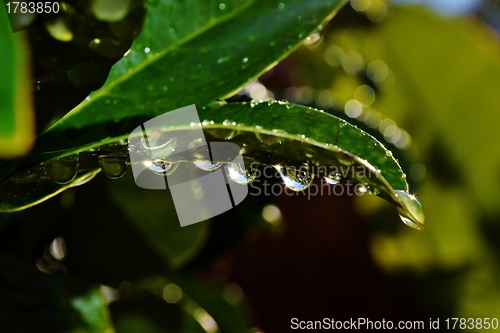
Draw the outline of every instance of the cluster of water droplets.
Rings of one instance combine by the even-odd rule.
[[[37,189],[49,197],[55,190],[80,185],[89,181],[99,172],[112,179],[117,179],[123,176],[132,163],[140,163],[153,173],[164,176],[172,175],[178,168],[181,163],[191,163],[199,169],[208,172],[212,172],[222,168],[230,180],[240,184],[247,184],[255,180],[259,169],[252,164],[273,166],[287,188],[296,192],[304,191],[310,187],[316,177],[322,178],[323,182],[333,186],[343,183],[355,183],[356,194],[379,195],[399,205],[398,210],[404,223],[412,227],[420,229],[423,223],[423,214],[421,206],[415,197],[404,191],[395,191],[396,194],[386,190],[382,183],[381,171],[369,165],[365,165],[353,155],[344,151],[326,153],[325,147],[308,144],[299,145],[296,140],[287,139],[287,133],[281,130],[264,131],[261,127],[251,131],[242,124],[237,124],[233,121],[225,120],[222,127],[215,128],[213,120],[191,125],[206,128],[207,142],[229,141],[236,143],[240,148],[240,153],[245,156],[242,163],[231,160],[212,161],[205,140],[192,138],[186,141],[186,132],[160,131],[148,135],[147,139],[140,137],[128,141],[122,140],[96,148],[52,160],[20,171],[14,174],[0,184],[0,198],[12,195],[28,199]],[[335,166],[339,169],[356,170],[348,174],[321,168],[326,165]],[[130,157],[132,153],[139,154],[140,160],[131,161]],[[310,143],[308,137],[302,136],[300,141]],[[285,157],[292,156],[291,160]]]

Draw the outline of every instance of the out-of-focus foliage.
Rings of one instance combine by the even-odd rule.
[[[285,91],[292,100],[298,102],[306,96],[320,107],[331,107],[340,115],[351,119],[400,150],[396,155],[409,170],[409,181],[414,184],[425,208],[428,226],[424,234],[409,232],[403,228],[384,227],[376,231],[371,246],[374,258],[389,274],[401,278],[418,291],[414,296],[432,316],[444,316],[445,310],[457,317],[491,317],[500,312],[500,296],[498,248],[494,241],[500,236],[500,190],[499,185],[500,148],[495,136],[500,117],[496,111],[500,84],[500,42],[497,35],[484,23],[469,17],[442,17],[423,7],[392,5],[379,23],[345,28],[336,28],[334,22],[321,43],[296,53],[296,61],[306,60],[307,73],[302,73],[302,85]],[[362,197],[356,205],[360,211],[381,221],[389,219],[390,213],[370,198]],[[444,296],[438,302],[432,294],[438,285]],[[443,282],[438,276],[448,276]]]
[[[17,156],[21,156],[27,153],[32,146],[34,138],[34,126],[32,98],[30,91],[30,85],[28,80],[30,68],[29,63],[29,53],[25,34],[12,34],[10,28],[6,10],[3,6],[0,10],[0,58],[3,68],[0,75],[0,158],[5,158]]]

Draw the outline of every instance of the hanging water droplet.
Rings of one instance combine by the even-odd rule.
[[[240,163],[233,163],[228,166],[227,170],[228,174],[232,180],[239,184],[247,184],[254,180],[256,178],[257,174],[257,169],[254,170],[253,169],[251,173],[248,169],[246,169],[244,164]]]
[[[334,172],[332,172],[327,176],[323,178],[326,182],[333,185],[337,184],[341,181],[342,177],[341,174]]]
[[[316,44],[320,41],[323,28],[321,25],[320,25],[316,31],[315,31],[306,38],[303,43],[307,46],[311,46]]]
[[[150,161],[148,161],[144,163],[147,167],[150,170],[156,174],[161,175],[168,175],[166,176],[173,174],[178,167],[180,163],[176,163],[168,162],[162,159],[153,159]]]
[[[356,194],[358,195],[362,195],[367,193],[368,191],[368,189],[366,185],[362,184],[357,184],[355,187]]]
[[[210,161],[197,159],[192,162],[197,166],[197,167],[204,171],[207,171],[212,172],[218,169],[223,164],[221,163],[213,163]]]
[[[35,191],[39,184],[41,175],[41,168],[37,166],[33,168],[21,171],[16,173],[6,180],[5,184],[10,191],[14,194],[18,196],[27,196],[31,194]]]
[[[400,218],[403,222],[410,227],[420,230],[423,230],[423,226],[425,217],[421,203],[417,200],[415,196],[408,193],[408,192],[400,190],[395,190],[396,195],[399,200],[401,207],[397,207]]]
[[[44,164],[44,168],[47,174],[52,181],[58,184],[65,184],[69,183],[74,180],[78,172],[78,154],[73,155],[50,161],[48,163]]]
[[[141,143],[144,148],[155,158],[164,158],[170,156],[175,149],[177,145],[177,137],[165,137],[161,131],[155,131],[148,134],[148,138],[141,138]]]
[[[121,177],[126,173],[128,164],[127,158],[127,154],[108,154],[99,156],[99,164],[104,174],[109,178],[113,179],[117,179]]]
[[[285,184],[288,188],[294,191],[302,191],[308,188],[312,184],[314,177],[314,175],[310,173],[307,169],[303,168],[297,169],[293,167],[285,167],[280,165],[276,165],[275,168],[279,172],[281,177]]]

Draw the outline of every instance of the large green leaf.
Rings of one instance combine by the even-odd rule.
[[[151,5],[141,34],[136,40],[130,53],[114,67],[105,86],[77,107],[49,131],[59,133],[71,130],[85,129],[86,134],[83,140],[70,140],[73,146],[99,141],[109,136],[121,135],[134,129],[137,125],[154,116],[191,104],[202,106],[216,99],[222,99],[231,95],[288,54],[324,21],[332,17],[335,12],[345,1],[339,0],[314,0],[305,2],[300,0],[234,0],[221,3],[209,1],[173,1],[163,0]]]
[[[12,34],[8,18],[5,7],[0,7],[0,60],[4,67],[0,74],[0,158],[18,156],[27,152],[31,148],[34,138],[34,123],[32,111],[33,108],[31,95],[29,89],[29,84],[27,79],[29,70],[28,62],[29,58],[26,47],[25,34]]]
[[[282,102],[272,103],[215,103],[199,110],[200,119],[204,119],[201,124],[188,123],[177,126],[164,126],[158,129],[175,135],[180,131],[195,130],[202,126],[209,141],[231,141],[243,148],[242,152],[246,157],[262,164],[301,167],[307,160],[312,173],[325,177],[330,177],[332,172],[346,179],[364,184],[368,190],[385,198],[399,206],[401,214],[414,222],[404,221],[421,229],[424,219],[420,204],[415,198],[407,193],[408,189],[405,175],[392,155],[382,144],[365,132],[334,116],[318,110]],[[34,186],[30,195],[5,195],[0,208],[5,211],[23,209],[70,186],[80,183],[85,173],[99,172],[99,156],[126,152],[127,146],[124,142],[122,145],[110,145],[103,147],[97,152],[89,149],[98,145],[86,146],[79,156],[80,174],[74,182],[64,185],[55,184],[45,173],[32,181]],[[13,192],[16,186],[29,188],[29,181],[24,182],[27,178],[8,179],[7,183]],[[126,138],[129,134],[105,140],[110,143]],[[31,169],[34,173],[43,167],[36,166],[23,173],[28,174]],[[37,155],[38,163],[43,162],[45,155]],[[49,163],[43,166],[46,171]]]

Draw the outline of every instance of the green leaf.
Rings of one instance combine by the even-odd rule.
[[[25,38],[25,34],[12,34],[8,18],[5,7],[1,5],[0,12],[0,62],[4,67],[0,74],[0,158],[20,156],[28,152],[33,144],[34,138],[34,123],[32,111],[33,107],[28,79],[29,67],[28,62],[29,58],[26,46]]]
[[[407,193],[408,187],[406,177],[391,153],[381,143],[365,132],[336,117],[321,111],[284,102],[255,104],[249,103],[215,103],[199,110],[200,119],[204,119],[203,126],[208,141],[231,141],[244,148],[242,151],[245,156],[263,164],[301,167],[308,160],[312,172],[324,177],[331,176],[330,172],[340,173],[343,178],[367,185],[366,189],[396,204],[400,210],[400,214],[409,219],[405,223],[421,229],[424,219],[422,209],[418,201]],[[1,210],[17,210],[25,208],[51,194],[45,191],[55,185],[47,176],[42,175],[33,194],[26,196],[7,195],[1,203]],[[94,164],[99,171],[98,155],[117,153],[112,149],[126,151],[126,143],[121,146],[105,146],[97,154],[93,151],[80,153],[80,163],[87,165]],[[159,128],[163,131],[184,131],[198,128],[198,124],[187,123],[176,127],[168,126]],[[107,142],[117,141],[125,137],[115,137],[107,140]],[[43,161],[44,156],[40,155],[39,162]]]

